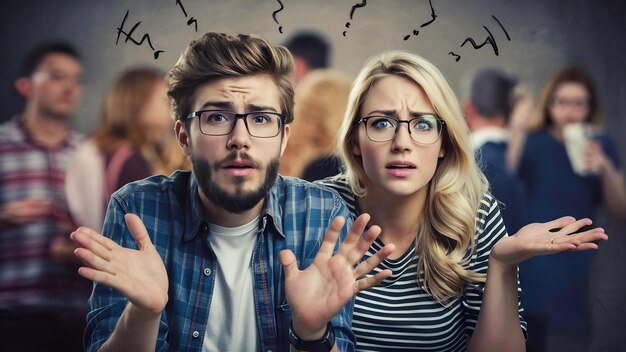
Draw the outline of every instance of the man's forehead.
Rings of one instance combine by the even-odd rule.
[[[69,55],[62,53],[49,53],[42,59],[37,67],[36,71],[41,70],[48,70],[77,71],[79,74],[82,70],[80,62],[75,58]]]
[[[196,90],[194,102],[194,108],[198,108],[209,102],[229,102],[234,105],[249,104],[254,104],[268,106],[272,106],[278,109],[280,104],[280,93],[278,87],[270,75],[254,75],[250,76],[217,79],[199,86]]]

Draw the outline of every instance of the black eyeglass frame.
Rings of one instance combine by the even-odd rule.
[[[200,132],[205,135],[212,136],[221,136],[230,134],[234,129],[237,123],[237,119],[242,119],[249,135],[258,138],[273,138],[281,133],[281,129],[286,123],[286,117],[284,114],[272,111],[256,111],[248,112],[240,114],[230,111],[224,110],[217,110],[210,109],[206,110],[199,110],[191,113],[186,116],[185,120],[189,120],[195,117],[200,117],[202,113],[208,112],[221,113],[225,113],[230,114],[235,118],[229,131],[225,133],[216,134],[212,134],[206,133],[202,130],[202,124],[199,118],[199,124]],[[279,125],[276,134],[269,136],[257,136],[251,133],[247,121],[247,117],[254,114],[268,114],[278,116],[280,119]]]
[[[429,113],[425,113],[423,114],[419,114],[415,117],[408,120],[400,120],[396,117],[383,115],[372,115],[360,118],[355,124],[356,125],[363,123],[365,124],[365,129],[367,137],[373,142],[381,142],[379,143],[387,142],[393,139],[397,133],[401,123],[406,123],[409,134],[414,142],[423,145],[428,145],[436,143],[440,139],[444,129],[446,125],[446,123],[442,118],[437,115]],[[437,122],[442,124],[437,137],[433,142],[429,143],[425,143],[417,141],[413,138],[413,135],[410,128],[410,123],[416,120],[423,119],[427,116],[434,117]],[[381,141],[379,140],[374,140],[370,137],[368,132],[367,121],[373,118],[381,118],[392,119],[398,122],[394,132],[394,135],[389,139]]]

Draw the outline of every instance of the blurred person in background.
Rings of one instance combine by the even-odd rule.
[[[292,54],[294,61],[294,79],[296,85],[308,75],[312,71],[318,69],[324,69],[329,67],[329,60],[331,49],[330,43],[320,33],[312,31],[303,31],[295,34],[284,44]]]
[[[482,69],[475,73],[471,82],[469,99],[463,103],[465,117],[471,132],[471,139],[477,161],[479,165],[489,182],[491,194],[499,201],[503,218],[508,232],[515,233],[526,223],[524,216],[525,212],[523,186],[514,171],[509,168],[507,157],[508,141],[509,135],[508,124],[515,105],[513,91],[517,83],[516,79],[497,69]]]
[[[69,153],[75,148],[81,137],[70,129],[70,120],[79,103],[82,89],[82,69],[77,51],[71,44],[63,42],[47,42],[33,48],[23,62],[20,76],[15,82],[15,88],[25,101],[25,111],[0,126],[0,339],[3,351],[40,351],[49,350],[82,351],[82,334],[85,324],[84,320],[90,288],[77,274],[78,261],[73,258],[73,250],[77,247],[69,240],[69,234],[74,226],[69,213],[63,186]]]
[[[626,194],[623,175],[616,151],[610,138],[600,132],[602,117],[600,102],[591,78],[585,71],[577,68],[567,68],[553,75],[545,86],[539,102],[535,119],[528,124],[530,132],[526,137],[526,121],[519,119],[512,131],[523,136],[516,138],[522,143],[520,157],[512,160],[524,185],[527,201],[528,221],[537,222],[565,215],[594,218],[601,205],[605,205],[610,214],[617,218],[626,218]],[[540,344],[532,350],[543,351],[562,350],[585,351],[589,343],[591,333],[588,292],[588,277],[592,257],[590,252],[583,254],[566,253],[534,258],[522,264],[520,274],[523,292],[522,296],[530,326],[529,346],[535,338]],[[569,155],[564,131],[577,124],[584,127],[588,134],[579,142],[580,155]],[[544,322],[546,326],[543,331],[533,331],[532,321]],[[575,158],[579,158],[585,173],[575,171]]]
[[[291,124],[291,139],[281,159],[280,171],[282,175],[301,177],[310,181],[337,174],[339,169],[339,161],[330,156],[336,144],[336,135],[341,123],[348,97],[351,81],[347,76],[339,71],[325,69],[314,71],[301,81],[295,91],[294,120]],[[310,163],[315,161],[317,166],[306,168]]]
[[[171,117],[164,73],[153,67],[144,66],[127,69],[118,76],[109,90],[103,107],[102,120],[90,139],[78,147],[71,157],[71,165],[68,169],[66,186],[67,196],[71,212],[78,225],[101,229],[105,214],[104,209],[112,193],[126,184],[156,174],[168,175],[179,168],[189,168],[186,159],[179,149],[173,133],[173,121]]]

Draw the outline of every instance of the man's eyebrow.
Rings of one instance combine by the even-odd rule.
[[[269,111],[278,112],[274,107],[262,105],[252,104],[248,104],[247,107],[248,111]]]
[[[226,101],[206,101],[200,108],[201,111],[210,107],[212,108],[216,108],[225,110],[229,110],[232,108],[232,104],[230,102]]]
[[[233,103],[226,101],[206,101],[199,109],[202,110],[209,108],[213,108],[231,111],[233,110]],[[246,107],[248,111],[269,111],[278,112],[274,107],[270,106],[261,105],[255,104],[248,104]]]

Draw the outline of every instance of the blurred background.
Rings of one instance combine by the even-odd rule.
[[[626,160],[626,139],[621,136],[626,130],[626,69],[623,56],[626,52],[626,1],[530,0],[525,1],[499,0],[446,1],[402,0],[368,1],[364,7],[352,7],[366,2],[351,0],[272,0],[89,0],[11,1],[3,0],[0,15],[0,121],[5,121],[23,110],[23,103],[13,88],[23,56],[29,48],[43,40],[61,39],[73,42],[81,53],[84,71],[84,96],[73,121],[74,128],[88,135],[96,127],[107,88],[119,72],[132,65],[151,63],[164,70],[172,67],[187,44],[207,31],[260,34],[274,43],[283,43],[300,30],[317,31],[331,43],[330,66],[353,77],[368,56],[390,49],[407,49],[422,55],[440,68],[460,98],[464,97],[467,79],[474,71],[486,67],[496,67],[516,76],[527,85],[535,100],[549,75],[567,65],[577,65],[587,70],[594,79],[604,108],[606,132],[614,139],[621,161]],[[601,216],[610,238],[595,255],[593,271],[593,315],[596,327],[592,349],[599,351],[626,350],[626,338],[622,332],[626,324],[626,280],[623,273],[626,268],[626,225]],[[469,42],[460,47],[470,37],[479,47],[489,38],[488,43],[477,49]],[[431,23],[433,9],[436,17]]]

